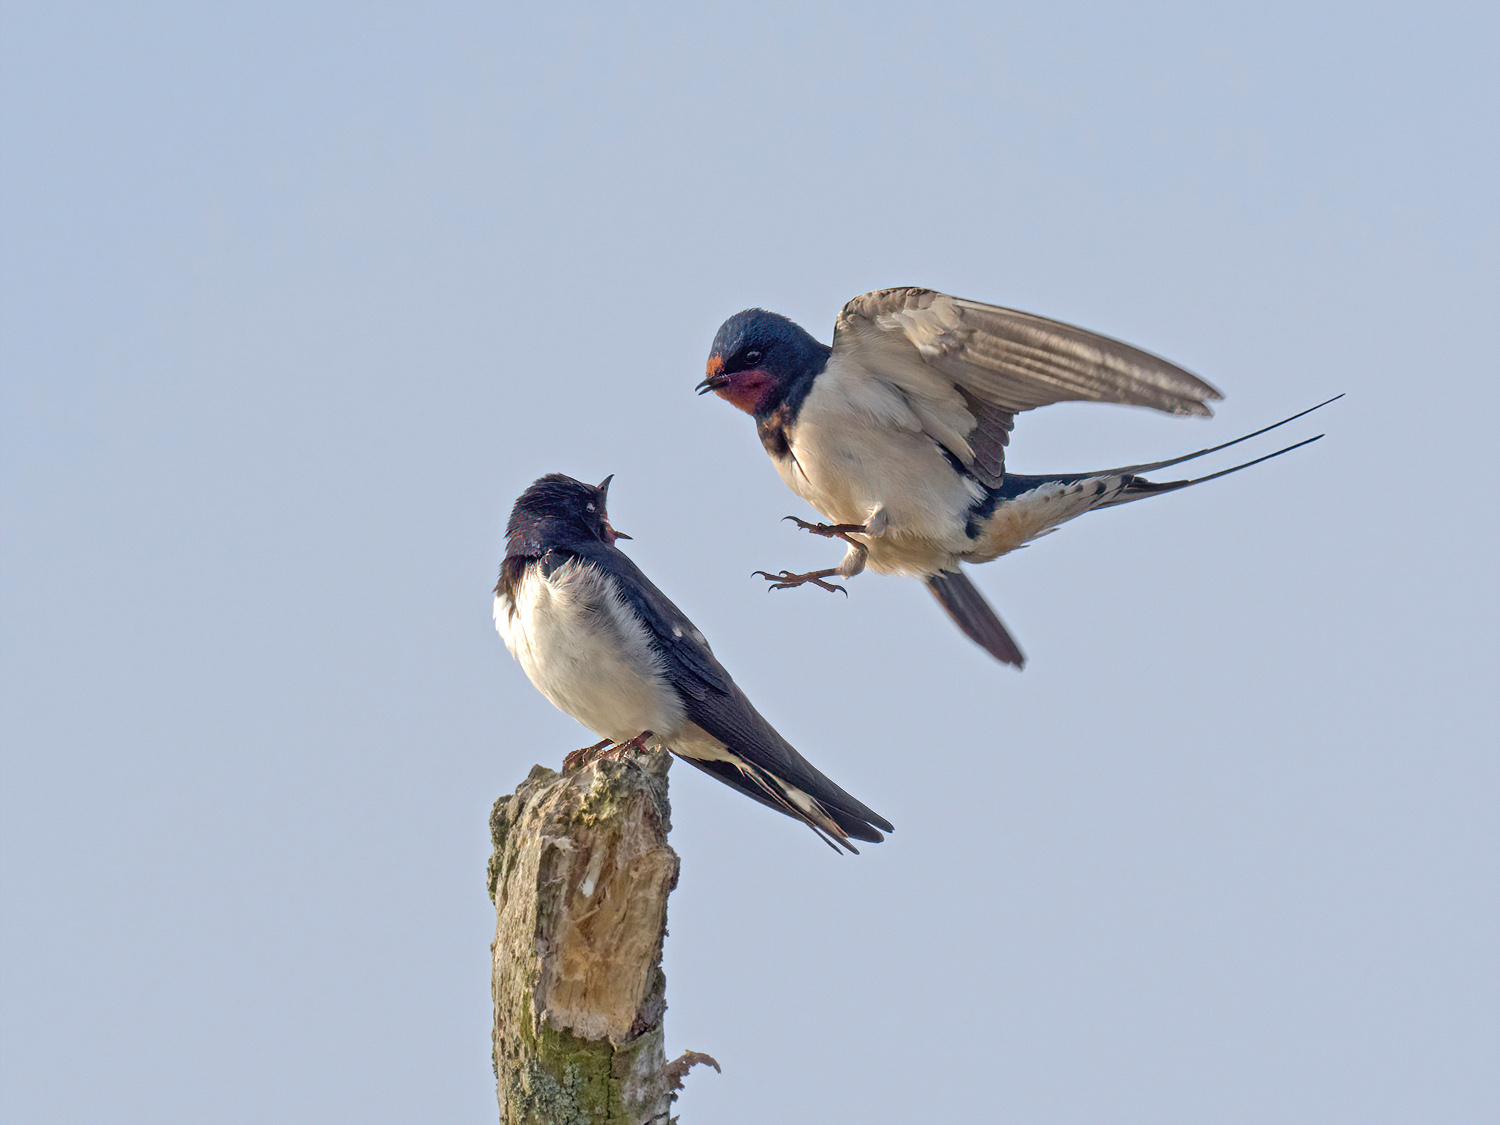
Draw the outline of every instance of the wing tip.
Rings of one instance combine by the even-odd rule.
[[[860,854],[850,839],[871,843],[883,842],[885,833],[895,832],[891,823],[840,789],[827,778],[817,774],[842,799],[840,804],[833,804],[828,797],[818,798],[782,779],[774,771],[752,763],[735,752],[735,760],[698,758],[674,748],[675,755],[748,797],[809,827],[818,838],[837,852],[845,849],[854,854]],[[811,807],[804,809],[791,795],[789,787],[798,789]]]

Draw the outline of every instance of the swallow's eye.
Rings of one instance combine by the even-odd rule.
[[[753,349],[744,353],[744,360],[747,364],[752,365],[758,364],[762,360],[763,356],[762,350]]]
[[[593,502],[588,502],[586,506],[588,511],[592,513],[597,511],[596,506]]]

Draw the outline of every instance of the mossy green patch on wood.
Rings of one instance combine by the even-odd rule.
[[[553,1029],[546,1020],[536,1021],[527,1001],[518,1023],[519,1039],[517,1056],[506,1070],[503,1104],[506,1108],[505,1125],[640,1125],[621,1099],[616,1068],[616,1051],[606,1042],[584,1040],[564,1030]]]

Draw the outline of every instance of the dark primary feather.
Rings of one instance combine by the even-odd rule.
[[[942,606],[963,632],[997,659],[1018,668],[1024,667],[1025,657],[998,617],[968,577],[960,571],[949,571],[936,574],[927,580],[927,585]]]
[[[975,428],[966,436],[973,454],[969,470],[977,480],[989,487],[997,487],[1003,482],[1005,475],[1005,455],[1015,420],[1015,413],[977,398],[960,387],[959,391],[968,410],[975,418]]]
[[[894,827],[811,765],[764,719],[712,653],[694,625],[619,548],[598,542],[580,548],[576,554],[599,565],[615,580],[620,591],[648,631],[654,646],[666,662],[669,679],[682,694],[687,717],[750,764],[788,782],[820,802],[834,821],[853,838],[875,842]],[[755,797],[752,781],[735,787]],[[694,761],[718,777],[720,772]]]

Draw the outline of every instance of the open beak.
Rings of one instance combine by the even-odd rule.
[[[729,384],[729,380],[725,375],[715,374],[707,377],[694,388],[699,395],[705,394],[711,391],[716,391]]]
[[[628,540],[634,538],[627,534],[619,532],[611,526],[606,515],[604,515],[608,489],[614,475],[610,473],[596,488],[600,495],[601,522],[609,543],[619,539]]]

